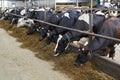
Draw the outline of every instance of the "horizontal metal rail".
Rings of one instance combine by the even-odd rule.
[[[53,24],[40,20],[34,19],[32,19],[32,20],[42,23],[56,27],[65,29],[78,32],[81,33],[93,36],[95,36],[103,38],[110,40],[111,40],[115,41],[120,42],[120,39],[115,38],[111,37],[98,34],[92,33],[85,31],[75,29],[66,27]],[[7,13],[9,14],[21,17],[25,17],[24,16],[16,15],[17,14]]]
[[[116,11],[120,11],[120,8],[117,9],[113,8],[92,8],[92,10],[103,10]],[[73,8],[71,9],[75,9],[86,10],[91,10],[91,8]]]
[[[116,11],[120,11],[120,8],[117,9],[113,8],[92,8],[92,10],[103,10]],[[76,8],[72,8],[70,9],[74,9],[87,10],[91,10],[91,8],[87,8],[75,7]],[[12,9],[13,8],[6,8],[8,9]],[[14,9],[17,8],[19,7],[15,7]]]

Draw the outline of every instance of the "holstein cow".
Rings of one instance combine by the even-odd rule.
[[[14,10],[12,9],[6,9],[3,13],[0,20],[8,20],[10,16],[8,16],[10,15],[6,13],[10,13]]]
[[[50,16],[48,20],[46,20],[47,22],[53,24],[58,25],[62,18],[64,13],[62,12],[56,12]],[[40,31],[39,40],[41,40],[47,36],[47,32],[48,33],[54,29],[56,28],[56,27],[49,25],[44,25],[40,27]]]
[[[109,50],[109,57],[112,57],[113,59],[114,55],[114,51],[115,53],[114,49],[114,45],[116,42],[111,40],[103,39],[105,38],[95,37],[95,39],[91,40],[88,44],[88,45],[84,47],[84,50],[80,48],[78,51],[78,55],[75,61],[75,65],[78,66],[85,63],[93,57],[94,57],[95,54],[103,55],[105,55],[101,53],[104,53],[108,48]],[[108,18],[107,21],[106,19],[102,26],[98,33],[98,34],[107,36],[115,38],[120,38],[120,18],[114,17],[110,17],[112,18]]]
[[[59,38],[58,38],[56,46],[54,50],[55,54],[54,56],[58,56],[60,53],[64,52],[65,48],[66,50],[67,44],[68,46],[70,42],[75,41],[79,41],[80,39],[80,38],[84,37],[88,37],[88,35],[73,31],[68,31],[67,33],[62,36],[63,35],[59,35]],[[89,20],[90,14],[88,13],[86,14],[82,14],[78,19],[74,25],[73,28],[74,29],[85,31],[88,31],[89,29],[90,24],[89,26]],[[103,13],[99,13],[98,15],[98,13],[94,13],[93,16],[93,24],[92,22],[93,26],[93,32],[96,33],[98,32],[101,27],[100,27],[103,23],[105,20],[105,15]]]
[[[72,28],[74,23],[77,21],[78,17],[80,14],[76,12],[78,11],[71,10],[67,10],[69,11],[65,12],[59,24],[57,25],[62,26]],[[59,34],[63,35],[64,34],[68,31],[68,30],[60,28],[55,28],[55,29],[51,31],[48,35],[46,42],[47,46],[48,45],[53,41],[56,42]]]
[[[27,8],[27,12],[26,17],[22,18],[19,18],[18,20],[17,27],[24,27],[22,26],[30,27],[34,25],[34,21],[32,20],[34,17],[34,9],[30,9],[32,8],[28,9]],[[24,15],[24,10],[22,10],[21,13],[21,15]],[[31,19],[28,19],[29,18]]]
[[[14,12],[10,12],[17,15],[20,15],[18,16],[13,15],[9,15],[11,16],[10,22],[10,25],[13,25],[18,23],[19,18],[22,18],[19,16],[24,16],[26,15],[26,13],[27,9],[21,8],[17,8],[12,11]]]
[[[25,14],[25,10],[24,12],[23,8],[14,8],[10,9],[6,9],[3,13],[1,19],[2,20],[10,20],[9,24],[10,22],[10,25],[16,24],[18,22],[18,18],[20,18],[20,17],[10,14],[11,13],[18,15],[24,15]]]
[[[37,9],[34,11],[33,12],[34,15],[30,15],[33,16],[33,20],[34,19],[45,21],[43,20],[47,21],[48,18],[49,20],[49,17],[53,14],[52,11],[45,11],[45,9],[41,8],[42,9]],[[32,34],[38,29],[45,24],[35,21],[33,22],[35,23],[34,26],[29,27],[27,32],[28,36],[30,34]],[[46,13],[46,18],[45,16]]]

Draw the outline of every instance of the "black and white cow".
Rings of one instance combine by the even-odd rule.
[[[115,53],[114,49],[114,45],[116,42],[111,40],[103,39],[105,38],[95,37],[95,39],[91,40],[88,44],[88,45],[84,47],[84,50],[80,49],[78,51],[78,55],[75,61],[75,65],[78,66],[85,63],[93,57],[94,57],[95,54],[105,55],[103,54],[101,53],[104,53],[106,50],[107,49],[111,50],[109,52],[109,57],[112,57],[113,59],[114,55],[114,51]],[[115,38],[119,38],[120,40],[120,18],[114,17],[110,17],[112,18],[106,19],[98,33],[98,34],[107,36]]]
[[[9,9],[6,9],[3,13],[2,18],[1,16],[1,20],[9,20],[10,22],[9,21],[10,25],[17,24],[18,20],[20,17],[18,16],[12,15],[12,14],[21,15],[23,16],[25,13],[24,9],[22,8],[13,8]],[[11,13],[11,14],[10,14],[10,13]]]
[[[72,28],[74,23],[77,21],[78,17],[78,16],[81,14],[76,12],[78,11],[71,10],[67,10],[69,11],[65,12],[59,24],[57,25],[62,26]],[[46,42],[47,46],[48,45],[53,41],[56,42],[59,34],[63,35],[64,34],[68,31],[68,30],[60,28],[55,28],[55,29],[51,31],[48,35]]]
[[[59,34],[59,38],[58,38],[56,46],[54,50],[55,54],[54,56],[58,56],[60,53],[64,52],[64,51],[69,43],[73,41],[79,41],[80,39],[80,38],[84,37],[88,37],[88,35],[73,31],[68,31],[68,32],[63,35],[64,36],[60,35]],[[78,19],[74,25],[73,28],[74,29],[85,31],[88,31],[89,29],[90,24],[89,26],[89,20],[90,14],[88,13],[86,14],[82,14]],[[96,33],[98,32],[101,27],[100,27],[103,23],[105,20],[105,15],[102,14],[104,13],[98,13],[100,14],[97,13],[95,14],[93,14],[93,32]]]
[[[51,15],[47,21],[49,23],[53,24],[58,25],[62,18],[64,13],[62,12],[55,12],[55,13]],[[45,25],[40,27],[40,31],[39,40],[41,40],[47,36],[47,32],[48,33],[54,29],[57,28],[51,25]]]
[[[17,27],[24,27],[22,26],[31,27],[33,24],[34,26],[34,21],[31,19],[33,19],[35,14],[34,13],[34,9],[29,8],[28,10],[27,8],[27,12],[25,9],[20,12],[20,14],[24,16],[25,14],[26,16],[27,17],[19,18],[18,20]],[[24,10],[25,10],[25,11],[24,12]],[[28,13],[25,13],[26,12]],[[29,20],[29,18],[30,18],[30,19]]]
[[[1,19],[0,20],[8,20],[10,16],[8,16],[10,15],[6,13],[10,13],[14,10],[12,9],[6,9],[1,16]]]
[[[18,16],[13,15],[9,15],[11,16],[10,21],[10,25],[13,25],[18,23],[19,18],[22,18],[19,16],[24,16],[26,15],[26,13],[27,9],[21,8],[16,8],[12,11],[14,12],[10,12],[17,15],[20,15]]]
[[[36,9],[36,10],[31,13],[33,14],[30,14],[30,19],[32,15],[32,19],[42,20],[43,21],[48,21],[46,20],[50,18],[49,17],[53,14],[51,11],[45,11],[45,9],[43,8],[39,8],[41,9]],[[38,29],[45,24],[43,23],[41,23],[37,21],[34,21],[34,26],[29,27],[27,32],[28,36],[30,34],[32,34]],[[45,16],[46,13],[46,18]]]

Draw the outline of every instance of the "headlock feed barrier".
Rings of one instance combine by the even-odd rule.
[[[32,19],[32,20],[42,23],[56,27],[65,29],[78,32],[81,33],[93,36],[95,36],[107,39],[115,41],[120,42],[120,39],[115,38],[111,37],[98,34],[87,32],[89,31],[84,31],[75,29],[62,26],[57,25],[43,21],[42,20]],[[12,13],[6,13],[9,14],[16,16],[23,17],[25,16],[17,15]],[[26,18],[27,17],[25,17],[25,18]]]
[[[97,55],[95,55],[95,56],[92,60],[92,62],[96,64],[96,66],[104,72],[110,75],[116,79],[117,80],[119,80],[120,78],[120,74],[117,73],[120,73],[120,64],[116,62],[113,60],[111,60],[105,57]],[[107,36],[97,34],[88,32],[89,31],[84,31],[75,29],[69,28],[66,27],[53,24],[40,20],[34,19],[32,19],[32,20],[42,23],[50,25],[56,27],[65,29],[78,32],[81,33],[93,36],[95,36],[103,38],[110,40],[117,41],[115,42],[120,42],[120,39],[115,38]],[[7,13],[9,14],[21,17],[25,17],[26,18],[25,16],[18,15],[11,13]],[[117,11],[120,11],[120,9],[118,10],[117,8]],[[76,47],[73,48],[78,49]],[[74,47],[72,46],[71,46],[72,48]],[[109,9],[112,10],[114,9]]]

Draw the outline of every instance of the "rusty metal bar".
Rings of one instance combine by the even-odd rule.
[[[81,33],[93,36],[95,36],[103,38],[110,40],[111,40],[115,41],[120,42],[120,39],[115,38],[111,37],[98,34],[92,33],[85,31],[75,29],[66,27],[53,24],[40,20],[34,19],[31,20],[37,21],[41,23],[47,24],[52,26],[65,29],[78,32]],[[9,14],[21,17],[25,17],[24,16],[16,15],[17,14],[7,13]]]

